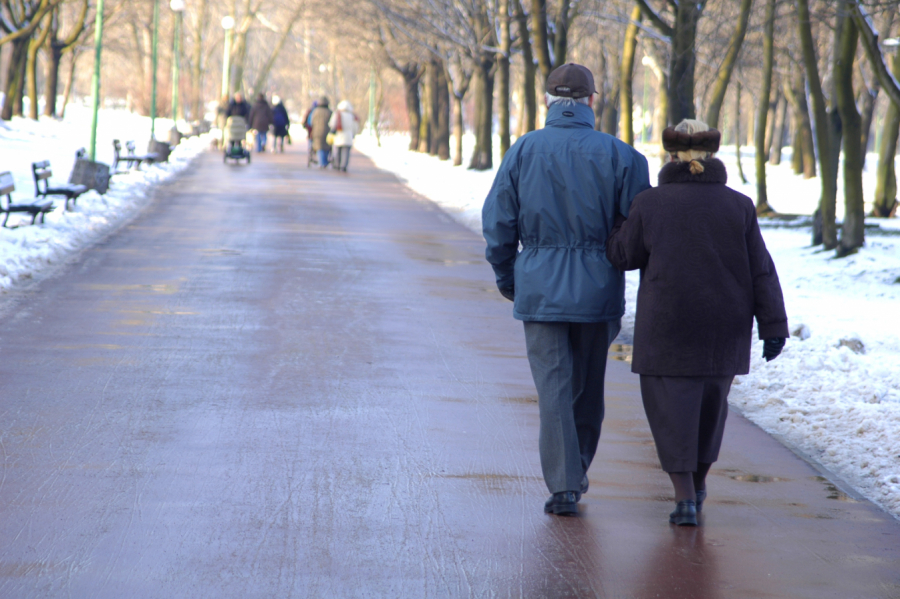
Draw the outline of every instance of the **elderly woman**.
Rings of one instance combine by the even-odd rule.
[[[706,495],[706,474],[718,457],[727,413],[727,398],[734,376],[749,372],[753,320],[755,316],[760,340],[764,340],[763,355],[768,361],[778,356],[789,334],[781,287],[775,268],[761,235],[753,201],[726,186],[726,167],[712,155],[718,150],[720,133],[700,121],[686,120],[663,132],[663,147],[671,156],[658,175],[659,186],[637,194],[626,220],[618,222],[607,243],[607,255],[613,265],[621,270],[642,269],[637,301],[632,370],[640,375],[642,398],[663,470],[668,473],[675,488],[676,509],[670,515],[671,524],[695,526]]]

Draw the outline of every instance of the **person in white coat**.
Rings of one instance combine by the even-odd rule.
[[[355,135],[359,132],[358,118],[353,111],[352,106],[346,99],[339,103],[329,122],[329,128],[334,134],[334,141],[333,145],[334,151],[333,168],[341,171],[346,172],[349,161],[350,152]]]

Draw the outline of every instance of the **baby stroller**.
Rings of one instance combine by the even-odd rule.
[[[242,159],[246,159],[248,165],[251,161],[251,155],[246,143],[247,129],[247,124],[245,119],[240,116],[231,116],[226,120],[225,129],[223,133],[224,149],[223,163],[227,163],[230,158],[237,163]]]

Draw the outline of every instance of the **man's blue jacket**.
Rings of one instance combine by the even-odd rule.
[[[483,233],[487,244],[486,257],[495,271],[498,287],[503,290],[515,288],[514,317],[526,321],[601,322],[617,320],[624,314],[624,275],[610,264],[606,256],[606,241],[618,214],[627,217],[633,196],[650,187],[646,158],[628,145],[607,134],[593,131],[594,115],[590,106],[582,104],[566,106],[554,104],[549,109],[544,129],[528,133],[517,140],[504,157],[482,211]]]

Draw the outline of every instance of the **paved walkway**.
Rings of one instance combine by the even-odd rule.
[[[579,518],[545,517],[537,445],[537,412],[520,323],[511,319],[511,307],[495,290],[480,238],[355,154],[349,175],[307,169],[302,152],[254,157],[251,166],[224,166],[218,153],[203,155],[191,172],[160,188],[151,208],[60,274],[19,295],[0,320],[0,598],[239,598],[333,597],[900,598],[900,524],[866,502],[850,499],[759,429],[731,414],[722,459],[712,471],[703,527],[677,530],[666,523],[672,497],[667,478],[659,469],[640,405],[637,381],[624,362],[610,362],[608,419]]]

